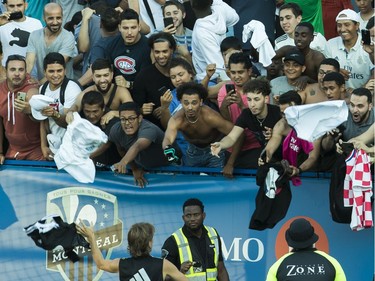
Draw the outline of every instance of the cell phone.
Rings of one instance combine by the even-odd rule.
[[[24,92],[18,92],[17,95],[17,99],[22,101],[26,101],[26,95],[28,95]]]
[[[193,261],[192,263],[193,267],[202,267],[202,265],[200,261]]]
[[[173,18],[171,17],[165,17],[166,18],[163,18],[165,28],[166,27],[170,25],[173,24]]]
[[[8,19],[9,20],[15,20],[23,18],[23,13],[20,11],[16,11],[18,12],[11,13]]]
[[[230,92],[235,90],[235,86],[232,84],[226,84],[225,86],[227,94],[231,93]]]
[[[340,145],[342,149],[345,154],[349,154],[353,151],[354,147],[353,143],[343,142],[344,143],[340,143],[342,144]]]
[[[361,30],[362,40],[365,45],[369,45],[371,44],[371,40],[370,31],[366,29],[363,29]]]
[[[160,88],[159,87],[158,91],[160,95],[160,96],[164,95],[164,93],[168,90],[167,87],[164,86]]]

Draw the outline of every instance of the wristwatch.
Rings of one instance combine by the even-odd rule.
[[[127,81],[126,84],[126,88],[131,89],[133,88],[133,81]]]
[[[53,116],[53,118],[59,119],[61,116],[61,115],[58,111],[54,111]]]

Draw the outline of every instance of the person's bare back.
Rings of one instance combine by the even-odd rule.
[[[321,89],[320,90],[319,83],[314,83],[312,84],[308,84],[304,90],[298,92],[302,99],[302,104],[311,104],[326,101],[328,100],[327,97]]]
[[[321,52],[314,50],[310,49],[308,53],[306,54],[305,55],[305,64],[306,68],[304,72],[305,75],[316,81],[318,81],[318,72],[321,61],[325,58],[323,54]]]

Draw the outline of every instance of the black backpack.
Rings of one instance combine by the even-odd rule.
[[[81,86],[77,82],[73,80],[68,78],[65,76],[61,86],[60,89],[60,93],[59,100],[62,105],[64,105],[65,99],[65,92],[67,85],[70,82],[68,81],[72,81],[75,83],[81,88]],[[49,81],[46,81],[42,86],[40,93],[41,95],[45,95],[46,90],[49,83]]]

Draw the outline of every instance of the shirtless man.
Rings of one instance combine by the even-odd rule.
[[[108,124],[111,119],[115,117],[119,117],[119,113],[118,109],[121,103],[132,101],[132,98],[128,90],[124,87],[117,86],[116,84],[112,83],[113,75],[113,70],[112,66],[108,60],[104,59],[98,59],[92,64],[91,68],[93,73],[93,79],[94,85],[87,88],[78,95],[74,104],[69,110],[66,118],[67,123],[70,123],[72,120],[72,113],[76,111],[79,112],[82,110],[81,106],[81,102],[83,97],[87,92],[94,91],[98,91],[103,95],[105,106],[109,111],[101,117],[100,125],[102,126]]]
[[[202,85],[192,82],[181,85],[177,90],[177,96],[182,105],[182,109],[170,118],[162,145],[163,149],[166,149],[175,141],[178,131],[181,131],[184,137],[189,144],[186,153],[186,158],[183,165],[190,166],[213,167],[223,167],[225,156],[223,151],[217,156],[212,155],[210,149],[210,144],[220,139],[224,133],[225,136],[231,131],[234,125],[230,122],[224,119],[220,114],[206,106],[203,105],[203,101],[207,96],[207,91]]]
[[[317,72],[318,73],[319,66],[321,62],[325,57],[321,52],[314,50],[310,49],[310,44],[313,40],[314,36],[314,28],[310,23],[306,22],[302,22],[297,25],[295,31],[294,39],[296,47],[290,46],[285,46],[276,51],[276,58],[284,57],[287,52],[297,47],[299,51],[303,53],[305,57],[305,64],[306,68],[304,74],[316,82],[318,78]]]
[[[325,101],[327,101],[327,97],[323,89],[323,79],[326,74],[332,72],[340,72],[340,65],[338,61],[332,58],[325,58],[321,63],[319,67],[318,76],[318,83],[308,84],[304,90],[298,92],[302,99],[302,104],[310,104]]]

